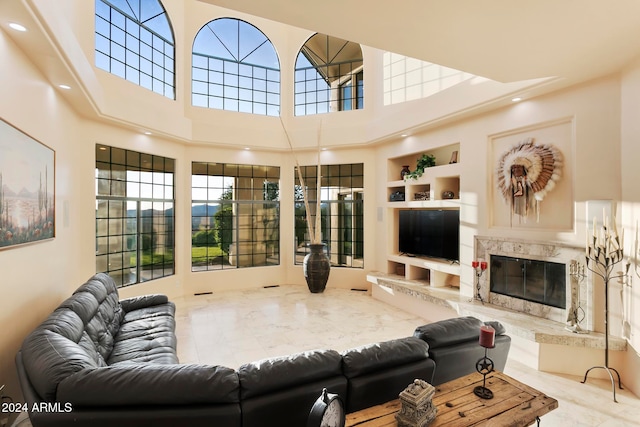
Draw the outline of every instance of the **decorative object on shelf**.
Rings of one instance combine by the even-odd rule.
[[[430,192],[428,191],[421,191],[414,193],[414,200],[419,201],[425,201],[430,200]]]
[[[540,204],[548,193],[553,189],[562,176],[563,160],[562,154],[557,148],[550,144],[535,144],[533,138],[526,138],[501,156],[498,163],[497,172],[497,181],[499,189],[505,201],[509,203],[512,215],[516,215],[525,221],[533,205],[537,220],[539,220],[540,210]]]
[[[403,165],[400,173],[401,179],[404,179],[407,174],[411,173],[409,166],[410,165]]]
[[[493,392],[486,387],[486,376],[494,371],[494,363],[487,355],[488,348],[494,348],[495,344],[495,329],[488,325],[482,325],[480,328],[479,343],[485,350],[485,355],[476,362],[476,370],[483,375],[483,382],[482,386],[476,386],[474,389],[474,394],[483,399],[493,399]]]
[[[484,304],[484,301],[480,293],[480,278],[487,268],[488,266],[486,261],[479,261],[475,260],[471,262],[476,276],[476,297],[480,302]]]
[[[393,202],[404,201],[405,201],[405,193],[401,191],[394,191],[396,192],[392,192],[389,197],[389,201]]]
[[[399,398],[401,405],[400,411],[396,415],[397,425],[400,427],[426,427],[435,419],[437,412],[437,407],[433,404],[432,399],[436,389],[426,381],[419,379],[415,379],[413,383],[406,388],[399,394]]]
[[[630,265],[628,262],[625,266],[624,271],[614,271],[615,266],[624,261],[624,228],[621,235],[619,234],[615,222],[615,215],[612,216],[612,227],[609,226],[608,219],[603,210],[603,221],[601,229],[597,231],[595,217],[593,223],[593,235],[589,238],[589,233],[587,230],[587,240],[585,249],[586,253],[586,267],[593,273],[602,278],[604,284],[605,300],[605,316],[604,320],[605,338],[605,361],[604,366],[593,366],[587,370],[582,383],[586,382],[588,374],[594,369],[604,369],[608,374],[612,384],[613,395],[613,399],[617,404],[615,386],[615,381],[612,372],[617,375],[619,388],[623,388],[621,382],[620,375],[617,370],[609,366],[609,284],[612,279],[619,279],[623,280],[627,278]]]
[[[452,152],[451,158],[449,164],[454,164],[458,162],[458,151],[456,150]]]
[[[328,280],[330,270],[330,261],[324,250],[325,245],[322,243],[321,220],[321,182],[322,182],[320,157],[321,149],[320,143],[322,122],[319,125],[317,137],[317,157],[316,198],[315,221],[313,227],[311,217],[312,217],[304,178],[290,138],[281,116],[280,118],[281,124],[283,128],[290,150],[295,160],[296,168],[302,191],[305,208],[307,227],[310,242],[307,246],[310,251],[303,259],[303,268],[304,276],[309,288],[312,293],[320,293],[324,291]],[[307,265],[312,258],[315,263],[311,266]],[[319,258],[322,257],[327,259],[320,263]],[[320,267],[320,264],[325,265],[329,266],[328,268]],[[317,274],[319,277],[312,277]]]
[[[447,190],[442,192],[442,198],[445,199],[452,199],[455,197],[455,193],[452,191]]]
[[[436,160],[434,155],[428,154],[422,154],[422,156],[417,159],[416,166],[416,170],[405,174],[403,179],[417,179],[423,175],[425,168],[432,167],[436,165]]]
[[[338,394],[330,393],[324,388],[320,397],[315,402],[310,411],[307,423],[307,427],[344,427],[346,422],[346,414],[343,401]]]
[[[580,324],[585,318],[585,312],[581,305],[580,298],[580,284],[586,278],[585,267],[582,263],[576,260],[572,260],[570,264],[570,278],[572,282],[571,287],[571,307],[566,311],[568,312],[567,323],[565,329],[571,332],[579,334],[586,334],[589,333],[581,328]]]

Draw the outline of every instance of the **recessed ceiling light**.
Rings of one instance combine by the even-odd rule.
[[[247,151],[252,149],[249,147],[245,147],[244,150],[248,150]]]
[[[68,85],[64,84],[61,84],[57,86],[60,88],[65,90],[69,90],[72,88]]]
[[[148,131],[145,131],[144,134],[147,135],[151,135],[152,133]]]
[[[17,31],[23,32],[27,31],[26,27],[25,27],[22,25],[17,23],[11,22],[10,24],[9,22],[9,27]]]
[[[515,97],[510,100],[513,102],[517,102],[522,100],[522,98],[520,97]]]
[[[401,137],[406,137],[409,135],[407,133],[403,133],[402,135],[401,133]]]

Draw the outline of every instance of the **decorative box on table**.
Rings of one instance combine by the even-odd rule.
[[[399,397],[401,404],[401,408],[396,417],[399,427],[426,427],[435,419],[437,412],[437,408],[433,405],[432,400],[435,390],[433,386],[425,381],[417,379],[400,393]]]

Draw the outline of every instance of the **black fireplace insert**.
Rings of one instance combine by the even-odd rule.
[[[494,255],[490,257],[490,288],[491,292],[563,309],[566,309],[566,265],[559,263]]]

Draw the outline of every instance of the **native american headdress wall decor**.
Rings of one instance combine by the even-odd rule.
[[[497,169],[497,183],[504,199],[510,205],[511,213],[519,216],[526,221],[530,208],[534,206],[537,220],[539,220],[540,211],[539,207],[540,203],[553,188],[562,176],[563,158],[562,154],[555,146],[548,144],[535,144],[533,138],[526,138],[514,146],[500,157]]]

